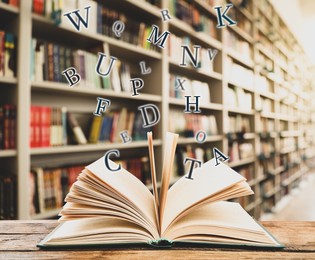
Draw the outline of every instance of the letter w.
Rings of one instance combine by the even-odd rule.
[[[85,13],[85,19],[79,14],[80,10],[76,10],[72,12],[66,13],[63,15],[67,17],[76,29],[78,31],[80,31],[81,21],[85,28],[89,27],[88,26],[89,17],[89,13],[91,6],[88,6],[84,8],[86,12]],[[71,15],[75,13],[76,19],[73,19]]]

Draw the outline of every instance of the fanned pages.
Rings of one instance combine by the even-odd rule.
[[[155,211],[156,219],[159,219],[159,201],[157,187],[156,175],[155,162],[153,145],[153,141],[152,132],[148,132],[147,134],[148,140],[149,156],[150,160],[151,172],[151,176],[153,193],[155,205]],[[158,227],[159,231],[160,229],[159,224],[157,221]]]
[[[192,177],[184,176],[179,180],[168,190],[178,134],[167,133],[160,198],[157,194],[152,133],[148,133],[148,138],[152,180],[154,196],[141,181],[123,168],[117,170],[119,165],[109,160],[108,168],[103,157],[83,169],[66,198],[66,203],[61,212],[60,225],[37,246],[47,248],[78,246],[103,246],[137,244],[141,245],[146,244],[157,246],[173,245],[184,243],[192,246],[196,243],[208,246],[213,244],[220,245],[266,247],[284,247],[261,226],[253,220],[238,203],[223,201],[230,199],[252,194],[250,186],[246,183],[246,179],[223,163],[215,167],[216,161],[212,159],[193,171]]]

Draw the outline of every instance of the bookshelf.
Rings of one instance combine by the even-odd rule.
[[[20,7],[14,7],[0,2],[0,20],[11,21],[6,25],[1,25],[0,30],[9,31],[17,36],[17,78],[0,77],[1,105],[7,102],[17,105],[17,149],[0,150],[0,162],[5,166],[3,170],[16,175],[18,188],[17,207],[17,219],[38,219],[56,216],[59,209],[49,210],[30,216],[29,195],[29,172],[32,167],[46,167],[70,165],[80,161],[92,161],[103,155],[105,151],[115,148],[120,150],[123,158],[131,158],[134,154],[145,155],[147,145],[146,141],[135,141],[129,144],[116,143],[76,145],[30,148],[30,105],[66,107],[71,112],[92,113],[95,108],[95,98],[102,97],[110,99],[115,107],[125,106],[134,111],[137,106],[152,102],[159,107],[161,118],[156,130],[155,141],[157,173],[160,172],[165,143],[164,134],[170,127],[170,120],[173,111],[183,111],[185,102],[183,98],[170,97],[170,74],[184,77],[192,81],[199,81],[207,84],[210,91],[210,103],[200,105],[203,115],[214,116],[217,126],[217,133],[209,134],[204,143],[198,145],[193,136],[181,134],[178,144],[179,150],[188,148],[189,152],[198,150],[208,155],[210,149],[215,146],[227,154],[231,151],[247,149],[252,151],[250,156],[239,156],[228,164],[247,177],[255,195],[240,201],[249,213],[257,218],[273,209],[280,200],[294,188],[311,166],[314,156],[315,135],[310,129],[315,126],[315,108],[311,106],[311,97],[309,93],[314,93],[314,87],[306,80],[307,70],[303,52],[297,41],[268,1],[248,1],[248,5],[244,7],[236,5],[236,1],[223,1],[223,5],[228,2],[235,3],[230,15],[240,22],[237,26],[212,30],[216,23],[216,14],[209,1],[196,0],[192,1],[184,1],[205,18],[209,27],[209,32],[195,30],[192,25],[179,19],[173,13],[171,21],[163,22],[161,18],[160,9],[170,9],[174,1],[162,0],[160,8],[144,1],[121,0],[108,2],[109,7],[129,15],[134,19],[140,19],[147,24],[155,24],[159,26],[160,32],[168,30],[179,38],[188,37],[191,43],[218,50],[212,69],[187,67],[181,67],[179,58],[169,56],[170,40],[164,49],[149,49],[105,35],[84,30],[77,32],[64,25],[56,26],[49,18],[32,12],[32,1],[20,1]],[[87,51],[106,42],[111,54],[129,64],[137,76],[144,79],[145,85],[140,95],[132,97],[128,92],[117,92],[107,89],[78,86],[70,88],[64,83],[49,81],[35,81],[30,79],[31,43],[34,38]],[[151,67],[152,73],[142,77],[139,70],[139,62],[144,60]],[[180,177],[174,175],[173,182]],[[236,123],[231,128],[231,121]]]

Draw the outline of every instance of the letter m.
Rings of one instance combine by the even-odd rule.
[[[78,31],[80,31],[81,23],[86,27],[84,28],[88,28],[89,14],[89,13],[91,6],[88,6],[84,8],[85,10],[85,19],[79,14],[80,10],[76,10],[72,12],[65,13],[64,16],[65,16],[69,19],[72,24],[76,29]],[[76,18],[77,19],[73,19],[72,14],[74,14]]]
[[[159,27],[155,25],[152,25],[153,29],[152,29],[150,34],[148,38],[147,37],[147,41],[156,45],[158,44],[158,47],[163,48],[164,48],[165,41],[166,41],[170,33],[171,32],[166,31],[162,33],[159,37]],[[152,40],[153,37],[153,42]]]

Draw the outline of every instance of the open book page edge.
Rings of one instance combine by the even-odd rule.
[[[88,170],[103,181],[109,186],[117,191],[122,196],[128,200],[141,210],[143,216],[149,220],[155,227],[157,232],[158,232],[154,206],[154,199],[151,193],[145,185],[136,177],[133,174],[122,168],[118,171],[113,172],[106,168],[104,161],[104,156],[102,157],[86,167],[87,171]],[[117,164],[110,160],[108,160],[109,166],[113,169],[117,168]]]
[[[170,179],[172,168],[174,161],[175,153],[177,144],[178,136],[180,135],[168,132],[167,131],[166,138],[166,144],[164,148],[164,154],[163,165],[162,176],[159,200],[159,222],[160,228],[159,232],[161,233],[162,221],[165,207],[167,198],[167,195],[169,187]]]
[[[149,155],[150,161],[151,177],[153,192],[154,201],[156,220],[158,230],[160,230],[159,223],[159,201],[157,187],[156,175],[155,160],[153,144],[153,141],[152,132],[148,132],[147,134],[148,142]]]
[[[187,174],[181,178],[172,186],[168,192],[168,196],[165,207],[165,213],[163,216],[163,222],[159,222],[162,227],[162,234],[177,216],[193,205],[200,203],[207,197],[222,191],[238,182],[246,181],[246,179],[227,165],[221,163],[217,166],[215,166],[215,157],[205,163],[200,167],[195,169],[193,173],[192,179],[186,178]],[[205,189],[204,185],[210,185],[209,188]],[[188,192],[183,192],[181,191],[190,191]]]

